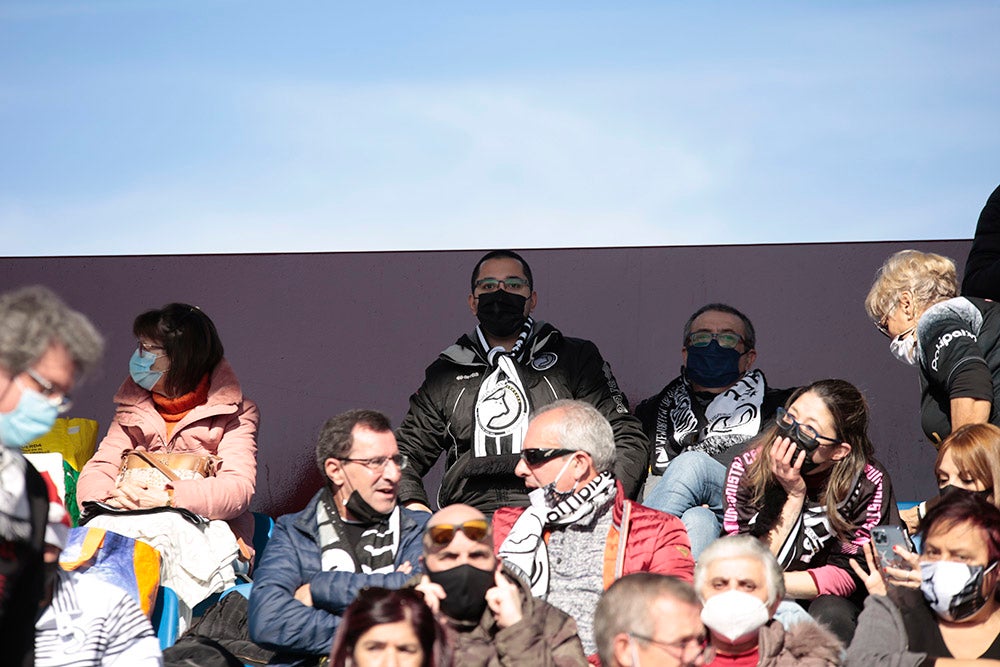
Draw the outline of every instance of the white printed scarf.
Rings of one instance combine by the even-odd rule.
[[[604,472],[584,487],[550,508],[544,503],[545,493],[544,488],[534,490],[529,494],[532,503],[514,523],[509,534],[499,548],[498,554],[509,568],[530,585],[531,592],[534,597],[543,597],[548,593],[549,579],[549,564],[546,544],[543,538],[544,530],[548,527],[590,522],[600,507],[604,507],[616,494],[616,483],[610,472]]]
[[[655,463],[652,468],[653,474],[663,474],[671,458],[681,451],[689,449],[703,451],[712,456],[716,455],[755,436],[760,431],[761,419],[761,409],[766,389],[766,381],[762,371],[756,369],[746,373],[731,387],[718,395],[706,406],[704,423],[700,424],[691,406],[691,386],[683,375],[671,383],[660,402],[658,409],[656,430],[654,435]]]
[[[527,428],[531,406],[519,374],[517,366],[535,322],[528,316],[515,343],[509,352],[502,347],[490,348],[481,327],[477,326],[476,331],[480,344],[484,350],[488,350],[486,357],[491,371],[479,387],[474,413],[474,431],[473,456],[477,458],[507,454],[519,454]]]

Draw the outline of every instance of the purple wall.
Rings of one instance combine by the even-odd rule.
[[[482,251],[45,258],[0,259],[0,291],[35,282],[48,285],[89,316],[108,339],[105,368],[77,390],[73,415],[96,418],[104,431],[113,413],[111,398],[126,373],[133,342],[131,323],[137,313],[175,300],[196,304],[213,318],[246,393],[260,404],[259,471],[255,509],[275,514],[298,509],[320,484],[312,458],[314,438],[325,418],[355,406],[385,410],[397,425],[407,409],[407,401],[438,352],[476,324],[466,305],[469,275]],[[691,312],[709,301],[724,301],[748,313],[758,331],[758,363],[773,386],[791,386],[826,377],[841,377],[858,385],[869,398],[873,412],[872,432],[878,455],[892,475],[899,499],[915,498],[932,493],[934,448],[923,439],[919,426],[918,374],[890,357],[887,340],[876,332],[864,314],[863,301],[877,268],[888,255],[907,246],[940,253],[964,263],[971,241],[537,250],[522,253],[532,265],[539,299],[535,317],[552,322],[569,335],[595,340],[633,404],[654,393],[679,372],[682,325]]]

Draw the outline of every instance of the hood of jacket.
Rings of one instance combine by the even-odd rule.
[[[796,623],[786,630],[778,620],[772,619],[768,624],[761,628],[759,638],[760,665],[773,665],[781,667],[803,664],[816,665],[840,665],[842,659],[843,645],[833,633],[814,621],[803,621]]]

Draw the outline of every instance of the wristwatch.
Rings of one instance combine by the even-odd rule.
[[[174,506],[174,489],[171,487],[166,487],[167,497],[166,507],[173,508]]]

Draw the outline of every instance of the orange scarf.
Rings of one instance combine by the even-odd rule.
[[[169,398],[153,392],[152,397],[156,410],[165,421],[167,438],[169,441],[176,426],[192,409],[207,402],[210,384],[209,375],[206,373],[193,391],[173,398]]]

